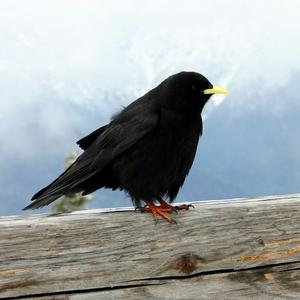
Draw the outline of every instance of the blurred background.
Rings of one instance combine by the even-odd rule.
[[[161,1],[65,1],[30,1],[0,0],[0,215],[19,214],[34,193],[54,179],[63,170],[66,159],[72,159],[75,150],[80,153],[75,141],[109,121],[111,115],[155,86],[171,74],[184,70],[190,70],[202,73],[213,83],[226,87],[232,92],[226,96],[214,96],[204,110],[204,133],[199,145],[195,162],[183,188],[178,196],[178,201],[188,201],[294,193],[300,192],[300,141],[299,137],[300,121],[300,21],[299,16],[300,2],[296,0],[280,1],[207,0]],[[100,190],[85,204],[86,208],[128,206],[132,203],[124,193]],[[50,211],[50,207],[39,211]]]

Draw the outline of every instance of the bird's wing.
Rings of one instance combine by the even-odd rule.
[[[99,136],[105,131],[108,126],[108,124],[97,129],[88,135],[82,138],[76,142],[79,146],[81,149],[86,150],[98,137]]]
[[[68,169],[49,185],[34,195],[32,199],[32,203],[24,209],[41,207],[47,205],[59,197],[65,194],[69,194],[79,192],[79,186],[84,182],[101,170],[120,154],[131,147],[149,132],[153,130],[157,123],[158,117],[157,113],[145,110],[144,112],[137,113],[137,111],[134,107],[122,113],[109,124],[105,129],[79,157]]]
[[[101,170],[107,163],[111,161],[120,154],[131,147],[149,132],[153,130],[157,123],[158,119],[158,114],[149,114],[147,115],[134,115],[129,120],[117,122],[108,127],[106,131],[96,140],[93,146],[98,149],[98,153],[94,160],[90,166],[90,170]]]

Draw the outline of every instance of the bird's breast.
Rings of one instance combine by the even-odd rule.
[[[181,145],[183,146],[186,144],[191,145],[190,143],[196,142],[197,143],[199,136],[202,132],[202,122],[201,115],[198,116],[182,114],[174,111],[162,110],[160,116],[157,128],[157,135],[164,137],[165,141],[169,143],[173,146],[175,144],[179,146]]]
[[[184,173],[189,171],[195,155],[199,138],[202,131],[202,123],[201,116],[197,117],[192,117],[170,111],[162,111],[156,131],[155,137],[156,143],[155,147],[161,150],[159,155],[161,163],[164,167],[170,169],[170,172],[177,173]]]

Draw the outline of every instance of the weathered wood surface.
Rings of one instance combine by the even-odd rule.
[[[300,195],[287,195],[260,198],[197,202],[194,209],[173,215],[178,224],[169,224],[162,220],[156,226],[148,214],[135,212],[130,209],[104,211],[96,210],[77,213],[54,215],[41,215],[4,217],[0,218],[0,299],[77,299],[242,299],[300,299]]]

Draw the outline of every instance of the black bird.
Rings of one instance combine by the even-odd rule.
[[[167,196],[172,204],[192,165],[196,151],[199,137],[202,133],[202,125],[201,112],[212,94],[220,93],[227,94],[227,90],[212,85],[203,75],[193,72],[181,72],[167,78],[163,82],[140,98],[133,102],[112,118],[111,122],[76,142],[84,151],[71,166],[49,185],[41,190],[32,197],[33,202],[23,209],[36,209],[49,204],[61,196],[81,192],[85,195],[103,187],[107,188],[124,190],[130,195],[136,207],[141,207],[141,200],[147,205],[143,210],[151,212],[155,220],[159,215],[171,223],[173,219],[167,214],[175,209],[188,209],[187,205],[173,207],[162,199]],[[154,205],[158,201],[160,205]]]

